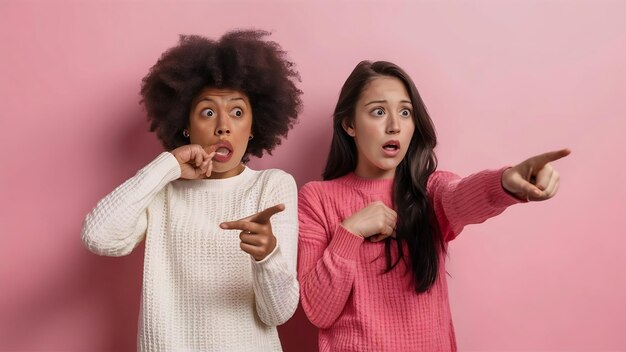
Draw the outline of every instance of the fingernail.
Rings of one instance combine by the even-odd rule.
[[[223,229],[227,229],[229,227],[227,225],[222,223],[223,224],[219,224],[219,227]]]

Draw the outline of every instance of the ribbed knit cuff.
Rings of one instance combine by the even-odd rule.
[[[340,225],[338,225],[335,231],[335,233],[328,247],[331,253],[337,254],[341,257],[351,260],[355,260],[358,254],[359,249],[364,240],[364,238],[360,236],[353,234]]]
[[[518,198],[504,189],[502,182],[502,175],[504,171],[511,168],[509,165],[498,170],[491,171],[487,172],[485,183],[489,197],[494,207],[507,207],[511,205],[520,203],[524,203],[528,202],[527,200]]]
[[[270,253],[264,258],[258,261],[257,261],[251,256],[254,265],[258,265],[268,262],[276,261],[272,258],[275,257],[280,257],[280,255],[275,253],[280,253],[279,246],[277,243],[274,249],[273,249],[271,253]]]

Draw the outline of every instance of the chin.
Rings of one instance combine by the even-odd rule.
[[[377,165],[377,167],[382,171],[394,171],[398,166],[400,162],[388,162]]]
[[[226,173],[236,168],[236,164],[235,166],[229,167],[223,167],[217,168],[214,166],[212,170],[212,172],[219,173]]]

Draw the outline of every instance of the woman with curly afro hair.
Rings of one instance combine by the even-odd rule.
[[[279,44],[265,39],[269,32],[249,30],[228,32],[217,41],[199,36],[181,36],[178,45],[165,51],[143,80],[141,93],[150,124],[166,150],[136,174],[100,201],[83,222],[82,241],[88,249],[99,255],[114,256],[127,255],[145,238],[144,269],[138,347],[139,351],[281,351],[276,327],[292,317],[299,301],[299,287],[296,278],[297,229],[297,188],[292,176],[278,169],[256,171],[245,166],[249,155],[261,157],[264,152],[271,153],[296,122],[301,106],[301,92],[295,84],[301,79]]]

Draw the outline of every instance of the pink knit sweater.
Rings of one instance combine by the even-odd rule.
[[[319,351],[457,351],[449,303],[445,269],[445,258],[441,258],[441,263],[437,281],[427,293],[417,294],[408,268],[402,260],[391,272],[384,274],[385,264],[384,242],[373,243],[349,232],[340,225],[342,221],[370,203],[379,200],[392,207],[392,180],[373,180],[361,178],[352,173],[334,180],[308,183],[302,187],[299,197],[299,245],[298,274],[301,290],[301,300],[305,313],[313,324],[319,327]],[[462,179],[450,172],[435,172],[428,181],[428,193],[435,210],[438,222],[446,243],[455,238],[466,224],[479,223],[502,212],[508,206],[520,201],[504,191],[501,185],[501,175],[504,169],[492,171],[484,171]]]

